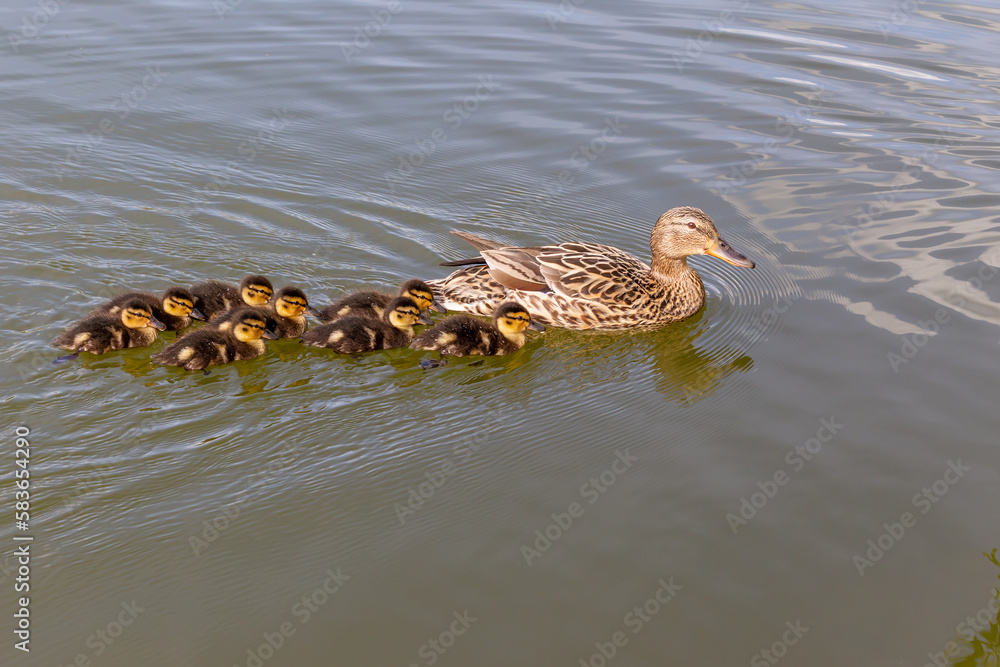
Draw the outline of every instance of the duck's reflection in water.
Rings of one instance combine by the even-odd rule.
[[[602,382],[626,380],[630,375],[649,370],[658,391],[669,400],[685,405],[693,404],[716,391],[730,374],[751,369],[754,361],[742,350],[742,343],[725,343],[710,347],[700,347],[696,344],[709,328],[701,311],[689,319],[658,329],[608,333],[595,333],[568,331],[550,328],[545,335],[544,348],[563,357],[556,362],[561,368],[557,378],[568,382],[568,370],[574,375],[571,382],[581,388]]]

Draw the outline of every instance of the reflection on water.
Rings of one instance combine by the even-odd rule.
[[[2,421],[32,428],[39,542],[37,654],[0,658],[3,665],[72,664],[81,650],[96,666],[246,664],[246,650],[288,617],[290,591],[311,591],[331,561],[358,575],[267,663],[267,667],[321,663],[406,664],[457,606],[483,611],[481,619],[439,664],[579,664],[659,577],[675,575],[685,589],[614,661],[636,664],[747,664],[791,618],[812,628],[781,665],[923,664],[951,638],[963,664],[990,664],[996,653],[996,613],[978,634],[950,629],[971,609],[907,603],[982,587],[966,560],[999,532],[998,505],[996,429],[1000,271],[997,9],[987,3],[649,2],[448,3],[406,0],[374,37],[364,29],[381,10],[372,1],[229,2],[222,17],[209,1],[59,3],[19,0],[0,9],[8,33],[39,29],[5,57],[0,87],[12,119],[0,168],[0,274]],[[610,334],[549,330],[505,358],[461,359],[425,372],[411,349],[344,357],[275,340],[261,358],[196,374],[150,363],[157,346],[55,365],[48,340],[115,292],[264,273],[278,285],[299,284],[318,306],[356,288],[396,289],[402,279],[442,277],[438,263],[468,252],[447,231],[459,228],[524,246],[573,240],[609,244],[644,258],[655,218],[674,205],[694,205],[712,215],[725,239],[758,264],[752,272],[703,257],[692,259],[709,293],[703,313],[660,330]],[[962,456],[976,473],[876,569],[859,580],[847,553],[863,520],[875,524],[947,459]],[[560,510],[620,445],[641,459],[534,567],[518,562],[518,540]],[[722,518],[734,500],[774,478],[782,457],[833,416],[845,429],[735,537]],[[391,507],[470,440],[483,446],[402,530]],[[149,610],[99,657],[85,640],[141,588]],[[208,550],[194,557],[187,539],[240,498],[241,515]],[[146,77],[148,66],[163,78],[123,120],[111,107]],[[348,60],[339,46],[371,40]],[[0,521],[0,540],[16,530]]]
[[[570,392],[594,385],[615,381],[626,381],[633,374],[651,374],[658,391],[668,400],[683,405],[690,405],[712,394],[731,373],[752,370],[753,360],[736,344],[715,342],[713,347],[703,348],[696,344],[709,330],[703,310],[692,317],[664,328],[623,333],[571,332],[551,328],[545,335],[545,349],[555,355],[550,361],[561,369],[552,379],[564,383]]]

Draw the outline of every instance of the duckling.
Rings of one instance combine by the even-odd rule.
[[[414,323],[431,324],[431,320],[420,312],[419,306],[415,300],[409,297],[401,296],[393,299],[386,305],[382,318],[377,319],[355,315],[343,317],[331,323],[321,325],[306,332],[303,336],[301,342],[306,345],[328,348],[342,354],[356,354],[375,350],[395,348],[406,346],[414,336],[413,327]]]
[[[59,357],[56,362],[74,358],[84,351],[97,355],[110,351],[151,345],[157,338],[156,330],[163,330],[165,325],[153,316],[151,309],[142,299],[132,299],[124,303],[117,315],[99,314],[90,316],[74,325],[51,342],[53,346],[74,351],[73,354]]]
[[[203,327],[179,338],[152,357],[153,361],[166,365],[180,366],[188,370],[202,370],[208,366],[255,358],[265,352],[265,345],[261,338],[273,339],[277,336],[266,329],[266,321],[256,313],[254,308],[239,308],[230,330],[224,331],[214,327]]]
[[[319,311],[309,306],[305,293],[300,289],[293,286],[286,286],[275,292],[273,305],[254,307],[258,315],[266,319],[268,329],[274,332],[278,338],[294,338],[301,337],[306,330],[307,326],[304,312],[319,318]],[[228,311],[220,315],[213,323],[218,328],[224,331],[231,328],[235,316],[245,309],[240,309]]]
[[[372,290],[365,290],[348,294],[332,304],[321,309],[320,319],[327,322],[336,320],[343,317],[358,315],[378,319],[382,317],[386,308],[394,296],[384,292]],[[446,312],[445,308],[436,300],[432,288],[422,281],[414,279],[403,283],[397,296],[404,296],[413,299],[421,311],[425,311],[429,308],[437,312]]]
[[[193,285],[190,290],[195,300],[194,304],[210,321],[227,310],[243,305],[258,306],[263,306],[269,303],[274,290],[272,284],[266,277],[258,275],[251,275],[244,278],[238,287],[219,281],[209,281]]]
[[[134,291],[119,295],[95,308],[89,315],[117,315],[121,310],[124,304],[134,299],[142,300],[151,311],[154,317],[164,323],[167,331],[176,331],[184,329],[190,326],[193,320],[204,320],[205,316],[194,305],[194,297],[189,290],[183,287],[175,286],[166,290],[161,297],[147,291]]]
[[[450,316],[429,329],[422,332],[409,346],[414,349],[437,350],[443,355],[463,356],[470,355],[504,355],[520,349],[525,343],[524,329],[530,329],[543,332],[544,326],[536,322],[532,322],[528,311],[522,306],[514,302],[504,302],[497,307],[492,324],[464,314]]]

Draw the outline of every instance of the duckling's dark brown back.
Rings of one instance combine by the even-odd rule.
[[[418,349],[435,350],[447,355],[457,356],[478,355],[501,355],[515,351],[518,347],[506,338],[493,324],[485,322],[470,315],[459,314],[451,316],[434,326],[424,331],[414,339],[411,347]]]
[[[195,300],[195,306],[207,319],[212,320],[220,314],[243,303],[242,298],[236,285],[213,280],[192,285],[190,290]]]

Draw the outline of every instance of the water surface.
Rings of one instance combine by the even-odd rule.
[[[1000,373],[998,129],[997,9],[988,3],[572,2],[182,2],[16,4],[0,11],[4,34],[0,305],[5,311],[2,410],[8,478],[14,474],[15,427],[31,430],[31,654],[12,648],[14,517],[1,523],[7,664],[182,665],[604,665],[923,665],[947,649],[965,665],[989,665],[980,637],[997,632],[997,565],[982,554],[999,546],[996,379]],[[591,334],[551,329],[517,354],[420,370],[420,354],[401,349],[347,360],[281,340],[259,359],[197,375],[153,365],[146,349],[53,365],[48,341],[102,300],[120,291],[263,273],[279,285],[295,283],[320,306],[350,289],[446,275],[439,262],[468,255],[452,228],[523,244],[573,240],[610,243],[647,258],[649,230],[661,212],[681,203],[708,211],[730,243],[758,262],[754,272],[696,257],[710,296],[703,312],[655,333]],[[979,614],[980,632],[959,624]]]

